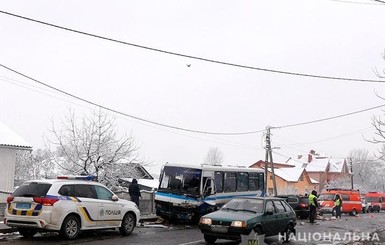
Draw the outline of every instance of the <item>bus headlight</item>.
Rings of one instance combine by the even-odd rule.
[[[246,226],[246,222],[244,221],[232,221],[231,226],[236,227],[245,228]]]
[[[212,220],[209,218],[202,217],[200,220],[200,224],[209,225],[213,224],[212,223]]]

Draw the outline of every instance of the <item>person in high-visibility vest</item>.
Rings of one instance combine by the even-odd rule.
[[[310,223],[315,223],[316,216],[316,212],[318,205],[317,197],[317,193],[314,189],[309,196],[309,202],[310,210],[309,219]]]
[[[336,218],[341,218],[342,208],[342,200],[338,194],[335,197],[334,201],[335,215]]]

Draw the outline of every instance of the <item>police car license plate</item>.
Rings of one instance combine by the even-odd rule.
[[[19,209],[30,209],[31,208],[31,204],[29,203],[16,203],[16,208]]]

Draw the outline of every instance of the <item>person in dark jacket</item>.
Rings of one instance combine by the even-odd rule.
[[[310,223],[315,223],[316,216],[316,212],[318,205],[317,197],[317,193],[314,189],[309,196],[310,216],[309,214],[309,217]]]
[[[137,180],[134,178],[132,181],[131,185],[129,187],[129,194],[132,202],[133,201],[139,208],[139,197],[141,198],[140,188],[139,187]]]

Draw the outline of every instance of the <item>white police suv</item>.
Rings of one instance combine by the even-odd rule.
[[[123,235],[127,235],[131,234],[140,218],[140,212],[135,203],[126,200],[120,199],[110,190],[102,184],[97,182],[92,181],[93,176],[62,176],[57,179],[45,180],[36,180],[26,181],[7,198],[7,203],[5,214],[4,223],[9,226],[18,228],[19,233],[25,237],[32,237],[39,231],[55,231],[60,233],[65,239],[73,239],[77,237],[80,231],[85,230],[118,228]]]

